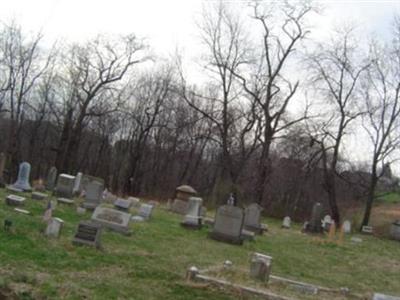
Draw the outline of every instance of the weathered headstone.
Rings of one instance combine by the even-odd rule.
[[[32,199],[37,200],[43,200],[47,198],[48,197],[47,194],[38,192],[32,192]]]
[[[185,215],[187,211],[188,207],[188,203],[185,201],[178,199],[174,199],[174,200],[171,207],[171,211],[175,213],[182,214],[180,215]]]
[[[139,206],[140,208],[140,199],[135,197],[128,197],[128,199],[131,203],[132,207],[138,208]]]
[[[325,215],[325,216],[322,221],[322,224],[323,228],[325,231],[329,231],[329,229],[333,221],[330,215]]]
[[[13,184],[13,187],[20,189],[24,191],[31,191],[32,189],[29,180],[30,180],[30,176],[31,166],[28,162],[23,162],[19,165],[19,169],[17,181]]]
[[[114,206],[118,209],[122,211],[124,211],[128,212],[132,204],[132,203],[129,199],[125,199],[119,198],[114,202]]]
[[[323,232],[322,221],[322,217],[323,209],[321,203],[318,202],[314,204],[312,211],[311,219],[306,230],[307,231],[314,233],[321,233]]]
[[[85,200],[82,206],[88,209],[94,209],[101,203],[103,190],[104,190],[104,186],[102,183],[95,181],[90,181],[86,187]]]
[[[391,238],[395,239],[396,240],[400,241],[400,220],[397,220],[391,224],[390,234]]]
[[[96,182],[101,184],[104,188],[105,181],[104,183],[104,179],[98,177],[92,176],[85,174],[82,176],[81,183],[81,190],[85,190],[86,191],[89,184],[90,183]]]
[[[30,215],[30,211],[18,208],[14,208],[14,212],[15,211],[19,213],[25,214],[26,215]]]
[[[254,253],[252,256],[250,264],[250,277],[256,279],[263,281],[268,282],[271,271],[272,257],[258,253]]]
[[[60,174],[58,177],[57,184],[55,190],[55,194],[60,197],[67,198],[72,198],[73,196],[73,190],[75,179],[75,177],[71,175],[67,174]]]
[[[223,205],[218,208],[216,212],[214,224],[210,237],[217,240],[235,244],[243,244],[242,232],[244,220],[244,213],[242,209],[238,207],[227,205]]]
[[[371,226],[362,226],[361,232],[365,234],[372,234],[373,232],[373,227]]]
[[[6,157],[4,153],[2,151],[0,154],[0,187],[3,188],[5,187],[4,172],[6,160]]]
[[[16,193],[21,193],[24,191],[21,189],[17,188],[12,185],[7,185],[6,188],[8,191]]]
[[[373,298],[372,300],[400,300],[400,297],[387,295],[379,293],[374,293]]]
[[[114,209],[103,207],[98,206],[93,213],[92,218],[91,216],[92,221],[98,223],[103,226],[110,229],[114,230],[118,232],[126,234],[129,233],[129,223],[131,218],[131,214],[119,211]]]
[[[351,222],[349,220],[345,220],[342,225],[343,229],[343,232],[347,234],[350,233],[351,233]]]
[[[154,208],[154,206],[149,204],[141,204],[139,211],[137,216],[133,216],[131,221],[138,222],[149,220],[152,214],[152,212]]]
[[[48,173],[48,174],[45,187],[46,187],[47,190],[52,191],[54,190],[56,184],[57,176],[57,168],[53,166],[54,167],[51,167]]]
[[[290,229],[291,225],[291,218],[289,216],[285,216],[287,217],[284,217],[283,222],[281,227],[286,229]]]
[[[197,229],[201,228],[202,223],[202,219],[201,212],[203,200],[202,198],[194,197],[190,197],[188,201],[188,207],[186,215],[185,214],[184,219],[181,223],[182,226],[190,228]]]
[[[83,174],[80,172],[78,172],[75,178],[73,189],[73,194],[75,195],[79,195],[81,191],[81,182]]]
[[[101,247],[101,225],[86,221],[81,221],[78,226],[77,230],[73,239],[73,244],[80,244],[92,246],[99,248]]]
[[[263,210],[261,206],[257,203],[253,203],[248,206],[247,206],[245,210],[244,227],[247,230],[255,232],[257,234],[262,234],[261,219],[261,211]]]
[[[19,206],[23,205],[26,199],[27,198],[23,197],[11,194],[6,197],[6,204],[12,206]]]
[[[64,222],[62,219],[58,218],[51,218],[48,222],[48,224],[45,231],[45,235],[48,237],[51,237],[58,238],[59,236],[64,223]]]

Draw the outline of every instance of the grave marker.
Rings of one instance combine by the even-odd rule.
[[[291,225],[291,218],[289,216],[285,216],[287,217],[284,217],[283,222],[281,227],[286,229],[290,229]]]
[[[188,201],[188,207],[186,215],[185,214],[184,219],[181,223],[182,226],[195,229],[200,229],[202,224],[202,217],[201,212],[203,200],[202,198],[194,197],[190,197]]]
[[[125,234],[129,233],[129,222],[131,218],[131,214],[119,211],[114,209],[103,207],[98,206],[93,213],[92,218],[91,216],[92,221],[97,223],[105,227],[116,231]]]
[[[73,190],[75,179],[75,177],[71,175],[67,174],[60,174],[57,181],[57,185],[55,189],[55,194],[60,197],[67,198],[72,198],[73,196]]]
[[[218,208],[216,212],[214,224],[210,237],[217,240],[234,244],[243,244],[242,232],[244,220],[244,213],[242,209],[238,207],[227,205],[223,205]]]
[[[133,216],[131,219],[133,220],[131,221],[139,222],[149,220],[152,214],[152,213],[154,206],[149,204],[141,204],[139,211],[137,216]]]
[[[271,271],[272,257],[258,253],[254,253],[252,256],[250,264],[250,277],[256,279],[263,281],[268,282]]]
[[[246,207],[245,211],[244,226],[246,230],[252,231],[256,233],[257,234],[262,234],[263,230],[261,226],[261,212],[263,209],[260,205],[256,203],[253,203]]]
[[[6,197],[6,204],[12,206],[20,206],[24,205],[24,203],[26,199],[27,198],[11,194]]]
[[[53,166],[54,167],[51,167],[48,173],[48,174],[45,187],[46,187],[47,190],[52,191],[54,190],[56,184],[57,174],[57,168]]]
[[[81,221],[78,225],[78,227],[72,242],[74,243],[72,244],[81,244],[86,245],[93,246],[97,248],[101,248],[101,225],[92,223],[93,222],[85,221]]]
[[[31,191],[32,189],[29,182],[30,176],[31,165],[27,162],[23,162],[19,165],[19,169],[17,181],[13,184],[14,189],[15,188],[20,189],[24,191]]]
[[[48,237],[58,238],[59,236],[64,223],[64,222],[62,219],[58,218],[51,218],[48,222],[48,224],[45,231],[45,235]]]
[[[85,199],[84,203],[81,205],[85,208],[90,209],[94,209],[101,203],[103,190],[104,190],[104,185],[101,183],[96,181],[92,181],[87,184],[86,188]]]

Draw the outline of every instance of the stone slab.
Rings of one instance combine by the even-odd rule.
[[[39,192],[32,192],[32,199],[37,200],[43,200],[47,198],[48,196],[47,194]]]
[[[132,202],[128,199],[125,199],[119,198],[114,202],[114,206],[118,209],[125,211],[129,211],[130,207],[132,206]]]
[[[22,209],[16,208],[14,208],[14,212],[15,210],[16,212],[28,215],[32,214],[30,212],[30,211]]]
[[[11,185],[7,185],[9,186],[6,186],[6,189],[9,191],[17,193],[22,193],[23,191],[24,190],[15,187]]]
[[[27,200],[25,199],[27,198],[19,196],[11,194],[6,197],[6,204],[12,206],[20,206],[25,204],[23,203]]]
[[[400,300],[400,297],[398,296],[392,296],[379,293],[375,293],[372,300]]]
[[[127,213],[117,210],[109,208],[103,207],[98,206],[93,213],[92,218],[91,216],[92,221],[97,223],[105,227],[116,231],[125,234],[129,233],[129,223],[131,218],[131,214]]]
[[[61,198],[57,198],[57,202],[65,204],[70,205],[74,204],[74,200],[66,198],[59,197]]]

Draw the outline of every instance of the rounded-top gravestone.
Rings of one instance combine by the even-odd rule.
[[[29,182],[31,166],[28,162],[22,162],[19,167],[18,177],[16,182],[13,185],[14,188],[16,188],[20,189],[24,191],[31,191],[32,189]]]
[[[176,198],[182,200],[186,201],[191,197],[197,195],[197,192],[191,186],[187,185],[182,185],[176,188]]]

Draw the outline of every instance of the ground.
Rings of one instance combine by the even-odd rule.
[[[44,228],[42,217],[46,205],[45,201],[31,200],[29,194],[25,194],[28,198],[24,208],[32,212],[30,216],[23,215],[13,211],[13,207],[6,206],[4,199],[7,194],[6,190],[0,189],[0,215],[1,227],[5,218],[13,220],[12,232],[6,232],[0,227],[0,295],[22,299],[235,299],[239,296],[231,292],[202,285],[190,284],[185,281],[185,274],[188,267],[194,265],[202,269],[221,264],[229,258],[237,268],[248,269],[250,255],[255,251],[273,256],[272,274],[283,277],[333,288],[347,287],[356,293],[369,299],[373,292],[381,292],[389,294],[400,295],[400,243],[392,240],[370,236],[356,235],[364,240],[360,243],[352,243],[349,235],[342,246],[326,242],[326,237],[317,237],[301,234],[299,223],[289,230],[280,229],[281,221],[272,219],[263,220],[269,225],[269,232],[252,242],[246,242],[242,247],[222,243],[207,238],[208,227],[198,231],[187,230],[179,225],[181,217],[166,211],[158,206],[149,222],[131,225],[132,235],[126,236],[113,232],[105,231],[102,237],[103,251],[89,247],[72,245],[71,241],[79,221],[90,218],[90,213],[83,215],[77,215],[74,207],[59,204],[52,216],[61,217],[65,223],[60,239],[48,239],[41,233]],[[300,300],[309,296],[297,295]]]

